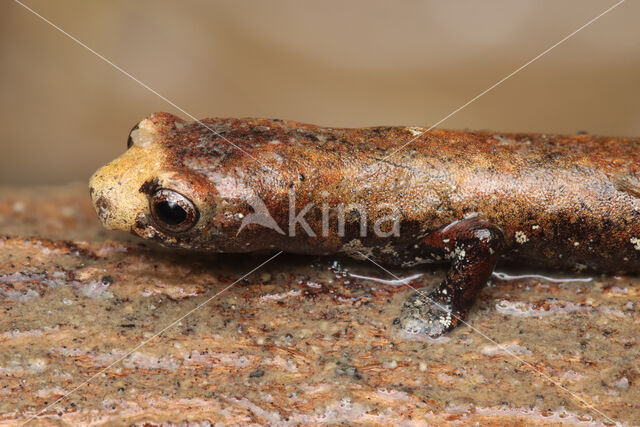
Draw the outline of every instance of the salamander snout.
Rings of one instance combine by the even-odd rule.
[[[145,148],[133,146],[117,159],[99,169],[91,178],[89,183],[90,193],[95,209],[101,221],[106,228],[130,232],[141,215],[149,215],[149,203],[146,194],[140,193],[140,187],[146,182],[153,179],[159,174],[164,162],[163,156],[156,143]]]
[[[96,212],[100,220],[105,227],[109,229],[126,229],[123,225],[123,220],[125,217],[122,213],[117,201],[119,198],[117,192],[117,188],[102,187],[96,183],[96,174],[91,180],[90,189],[90,194]]]

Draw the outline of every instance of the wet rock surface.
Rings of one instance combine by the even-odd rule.
[[[399,285],[375,265],[334,258],[301,257],[283,254],[248,276],[243,277],[273,254],[211,256],[165,250],[123,234],[105,232],[96,220],[84,184],[31,190],[0,187],[0,424],[21,424],[30,419],[34,425],[106,423],[123,424],[211,422],[277,424],[331,423],[382,424],[405,422],[444,424],[451,422],[493,424],[640,424],[640,349],[640,285],[636,277],[594,276],[591,282],[551,281],[540,278],[500,280],[495,276],[464,324],[437,340],[403,334],[394,321],[412,289]],[[410,282],[413,287],[430,290],[443,277],[444,270],[430,270]],[[415,276],[417,270],[392,272],[401,277]]]

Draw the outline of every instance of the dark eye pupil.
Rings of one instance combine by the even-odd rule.
[[[161,188],[156,190],[151,196],[149,200],[149,207],[152,218],[158,228],[168,234],[178,233],[182,233],[194,227],[197,223],[199,219],[199,213],[197,208],[191,200],[176,191]]]
[[[162,201],[157,203],[156,202],[155,211],[157,216],[160,220],[166,224],[171,225],[176,225],[180,224],[186,220],[187,216],[187,212],[180,206],[176,203],[168,201]]]

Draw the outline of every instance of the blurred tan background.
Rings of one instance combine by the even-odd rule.
[[[531,1],[298,1],[69,1],[23,0],[29,6],[196,117],[231,116],[259,116],[290,119],[334,126],[431,125],[615,3],[611,0]],[[124,151],[130,126],[153,111],[165,111],[184,115],[11,0],[0,1],[0,184],[53,184],[87,179],[94,170]],[[444,123],[440,127],[571,133],[582,130],[600,134],[640,136],[640,2],[629,0]]]

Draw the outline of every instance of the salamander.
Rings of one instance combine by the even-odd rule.
[[[498,260],[551,268],[617,272],[640,272],[640,138],[460,131],[406,127],[333,128],[282,120],[218,118],[189,122],[168,113],[156,113],[136,124],[129,134],[127,152],[97,171],[90,180],[90,193],[99,217],[107,228],[128,231],[163,245],[201,251],[237,253],[274,250],[305,254],[340,254],[389,266],[408,267],[438,263],[449,264],[445,278],[431,293],[414,292],[405,302],[396,322],[407,332],[437,337],[462,323],[480,290],[485,286]]]

